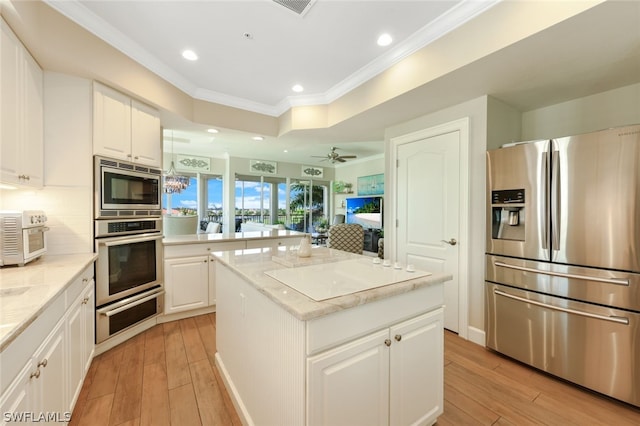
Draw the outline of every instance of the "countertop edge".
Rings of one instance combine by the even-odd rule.
[[[0,339],[0,353],[2,352],[12,343],[44,312],[50,307],[54,300],[55,300],[75,281],[88,266],[95,262],[98,256],[97,253],[86,253],[87,257],[86,259],[81,261],[81,266],[77,266],[77,269],[68,280],[35,311],[31,313],[28,317],[24,319],[13,327],[12,330]],[[48,255],[44,257],[47,258],[78,257],[85,254],[74,254],[70,255]],[[27,268],[31,265],[27,265],[21,268]]]
[[[258,240],[264,240],[282,238],[299,238],[307,234],[296,231],[255,231],[231,233],[205,234],[193,234],[164,237],[162,241],[164,246],[184,245],[193,244],[224,243],[239,241]]]
[[[242,279],[258,291],[299,320],[306,321],[318,318],[347,309],[385,299],[412,291],[423,287],[443,283],[453,278],[451,274],[437,273],[367,290],[362,291],[321,301],[315,301],[305,295],[269,276],[261,276],[260,279],[270,284],[266,285],[258,284],[251,275],[244,273],[238,266],[230,264],[222,256],[212,255],[235,275]],[[305,308],[298,309],[285,301],[279,295],[283,289],[296,295],[299,305]],[[286,268],[281,265],[273,262],[274,268]]]

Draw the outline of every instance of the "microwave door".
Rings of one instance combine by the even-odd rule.
[[[624,128],[607,130],[595,133],[561,138],[553,141],[557,165],[554,169],[552,198],[553,234],[553,261],[566,264],[639,272],[640,268],[640,184],[638,172],[640,168],[640,125]]]
[[[549,221],[548,209],[549,205],[549,140],[542,140],[489,151],[487,155],[487,253],[536,260],[550,260]]]

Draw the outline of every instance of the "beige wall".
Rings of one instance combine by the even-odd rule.
[[[479,330],[484,330],[484,275],[485,217],[485,155],[487,143],[487,112],[488,96],[483,96],[455,106],[398,125],[387,129],[385,137],[386,147],[386,159],[390,158],[390,140],[396,137],[468,117],[470,125],[469,132],[469,163],[468,167],[469,179],[469,204],[470,208],[469,241],[464,241],[465,237],[460,235],[461,247],[466,247],[469,267],[468,299],[469,303],[468,316],[469,327]],[[393,242],[395,235],[393,227],[385,227],[385,248],[395,249]],[[391,173],[396,166],[386,162],[386,174]],[[392,194],[393,188],[385,187],[385,193]],[[393,200],[385,199],[387,207],[393,204]]]
[[[640,123],[640,83],[593,95],[526,112],[522,115],[522,140],[552,138],[596,131],[608,128]]]

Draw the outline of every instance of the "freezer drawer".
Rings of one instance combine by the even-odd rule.
[[[640,314],[540,294],[487,282],[485,286],[486,314],[486,343],[489,348],[549,373],[631,404],[640,406],[640,321]]]
[[[507,285],[537,292],[608,306],[640,312],[640,274],[564,265],[487,255],[486,260],[486,280],[494,283]]]

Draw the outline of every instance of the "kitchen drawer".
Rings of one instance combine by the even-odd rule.
[[[77,298],[84,289],[87,284],[94,278],[94,265],[93,263],[83,271],[69,286],[66,291],[66,307],[68,308]]]
[[[169,245],[164,247],[164,257],[165,259],[196,256],[207,255],[214,251],[241,250],[246,247],[246,241],[225,241],[223,242],[212,242],[191,244]]]
[[[308,321],[307,332],[306,352],[308,356],[371,333],[399,322],[442,307],[444,302],[443,285],[425,286],[420,289],[378,301],[361,305]]]

